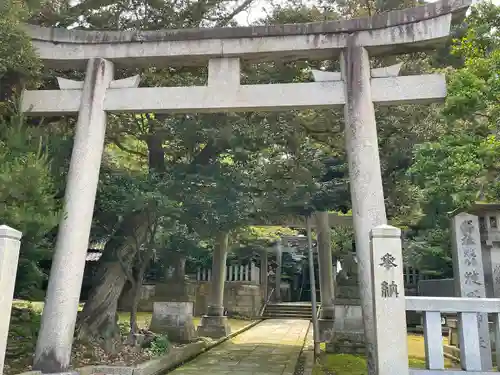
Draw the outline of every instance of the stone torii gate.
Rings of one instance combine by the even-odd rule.
[[[360,287],[370,374],[374,371],[375,334],[373,324],[372,273],[370,266],[370,230],[386,222],[374,109],[374,104],[389,105],[408,103],[429,103],[443,98],[446,94],[445,77],[439,74],[397,77],[391,71],[371,70],[369,57],[432,49],[448,39],[451,23],[464,17],[471,0],[444,0],[411,9],[392,11],[369,18],[302,24],[246,27],[151,31],[94,31],[55,29],[27,26],[27,30],[46,67],[61,69],[86,69],[85,82],[59,80],[60,90],[24,91],[21,109],[30,116],[79,114],[65,197],[65,214],[60,226],[33,367],[48,374],[68,370],[74,330],[106,128],[106,113],[129,112],[184,113],[199,112],[274,111],[287,109],[345,107],[345,130],[360,281]],[[322,77],[316,72],[316,82],[305,83],[240,85],[240,61],[330,59],[341,58],[341,75]],[[113,80],[114,65],[118,67],[134,67],[187,65],[208,66],[207,86],[138,88],[138,79]]]

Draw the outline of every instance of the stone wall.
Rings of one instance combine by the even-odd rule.
[[[143,285],[141,291],[141,299],[139,305],[139,311],[149,312],[153,311],[153,302],[193,302],[194,312],[194,316],[200,316],[206,313],[210,292],[210,282],[203,282],[186,281],[182,282],[176,282],[160,283],[153,285]],[[243,282],[226,282],[224,293],[224,305],[229,315],[235,315],[249,317],[253,317],[258,315],[262,306],[263,292],[260,285]],[[126,290],[120,299],[119,306],[121,310],[129,310],[131,301],[131,292]]]

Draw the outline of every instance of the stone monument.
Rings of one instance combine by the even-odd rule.
[[[500,203],[476,203],[468,212],[479,217],[479,223],[481,239],[481,257],[483,262],[486,293],[486,297],[491,298],[500,298],[500,210]]]
[[[334,326],[335,330],[334,336],[330,343],[327,343],[327,351],[331,352],[350,353],[356,354],[363,353],[366,348],[361,304],[360,300],[359,283],[357,261],[355,253],[347,253],[341,261],[342,269],[337,276],[337,283],[335,305],[335,322]]]
[[[170,265],[165,270],[165,281],[156,285],[156,295],[160,299],[158,302],[162,302],[161,298],[168,295],[168,299],[163,299],[163,301],[174,302],[190,302],[194,304],[196,299],[196,283],[191,281],[186,277],[185,268],[186,258],[174,252],[171,257],[172,260]]]
[[[448,40],[451,24],[464,16],[471,0],[442,0],[411,9],[393,11],[358,20],[340,20],[294,25],[267,25],[259,26],[157,31],[99,31],[55,29],[25,26],[45,67],[63,70],[87,69],[84,81],[59,80],[60,90],[28,90],[23,93],[21,108],[29,116],[78,114],[74,143],[66,189],[63,217],[59,229],[33,368],[48,373],[63,372],[68,369],[90,230],[106,131],[106,113],[127,113],[182,113],[295,110],[299,109],[345,107],[345,137],[348,160],[360,286],[369,373],[375,373],[375,342],[372,287],[373,280],[370,263],[370,231],[375,227],[386,223],[386,219],[374,108],[374,103],[381,105],[434,102],[446,96],[445,75],[435,74],[398,77],[389,69],[376,71],[370,68],[370,57],[389,55],[432,49]],[[315,60],[340,58],[341,72],[317,82],[274,84],[240,85],[240,61],[299,60],[306,58]],[[113,80],[114,67],[182,66],[187,64],[209,67],[207,85],[188,87],[137,87],[139,81],[135,77]],[[213,304],[206,318],[223,329],[227,322],[220,316],[225,267],[220,266],[221,255],[213,265]]]
[[[465,213],[461,213],[452,218],[452,232],[453,258],[455,289],[459,297],[478,298],[485,298],[486,296],[481,248],[479,225],[478,217]],[[492,360],[491,343],[489,331],[488,313],[478,313],[478,323],[479,339],[481,358],[481,366],[483,371],[490,371],[492,368]]]
[[[353,300],[359,302],[360,294],[358,285],[359,281],[357,265],[357,260],[355,252],[350,252],[344,256],[341,261],[342,270],[339,273],[337,277],[337,284],[336,299],[346,300],[344,299]]]
[[[193,302],[154,302],[153,307],[153,312],[150,330],[156,333],[166,334],[171,341],[179,343],[186,343],[190,342],[197,337],[193,319]]]

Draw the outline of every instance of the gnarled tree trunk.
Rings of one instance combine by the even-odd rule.
[[[93,285],[83,311],[79,314],[77,322],[77,337],[82,339],[93,338],[100,338],[108,342],[120,335],[117,323],[117,313],[118,301],[128,278],[126,269],[131,270],[137,251],[137,245],[133,239],[135,234],[135,238],[143,238],[148,228],[147,213],[139,212],[126,217],[112,239],[107,243],[102,255],[99,266],[93,281]]]
[[[119,228],[105,247],[86,303],[83,310],[79,315],[76,328],[78,338],[102,338],[108,343],[119,335],[119,328],[117,324],[117,313],[118,301],[131,272],[140,244],[137,239],[145,240],[149,228],[150,220],[148,211],[145,207],[144,210],[133,213],[125,217]],[[149,158],[149,167],[151,171],[161,172],[165,167],[164,155],[161,137],[153,134],[147,139]]]

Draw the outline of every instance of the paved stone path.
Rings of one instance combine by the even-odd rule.
[[[263,321],[247,331],[201,355],[189,363],[174,370],[171,374],[176,375],[217,375],[221,374],[254,375],[292,375],[309,327],[309,321],[305,320],[283,319],[272,319]]]

